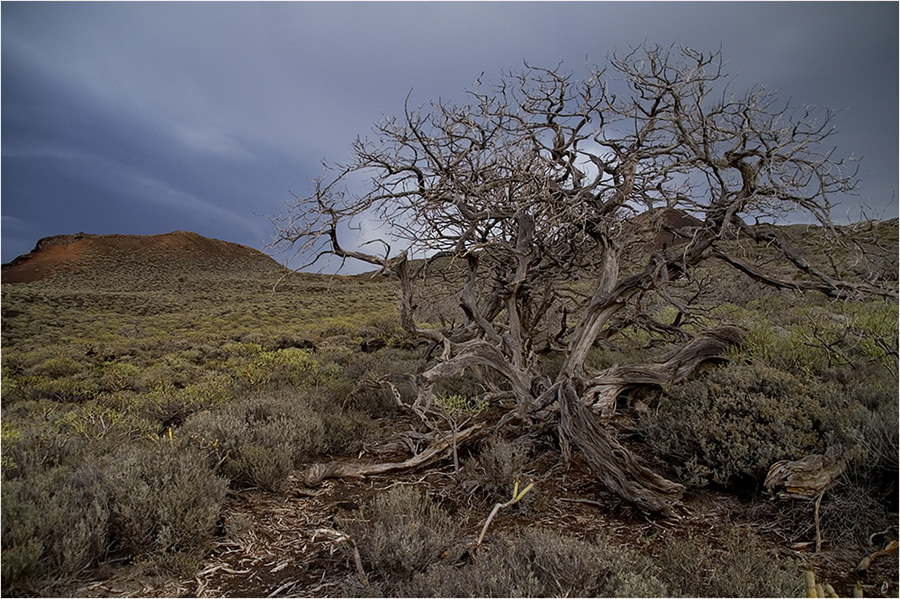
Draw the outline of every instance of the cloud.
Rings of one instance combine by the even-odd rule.
[[[643,43],[680,43],[708,51],[722,48],[736,91],[761,82],[796,102],[847,108],[838,118],[840,152],[863,154],[861,196],[895,216],[898,150],[896,3],[713,3],[548,2],[456,3],[406,2],[336,3],[14,3],[2,3],[2,211],[26,222],[38,236],[58,233],[62,227],[89,225],[95,230],[203,228],[204,234],[257,246],[269,224],[262,215],[283,214],[290,190],[302,196],[311,190],[310,180],[322,174],[320,161],[345,162],[354,138],[372,136],[371,126],[385,115],[401,114],[407,93],[413,106],[436,100],[465,103],[465,91],[481,73],[495,82],[503,70],[522,68],[523,62],[567,69],[581,76],[587,61],[602,65],[609,53]],[[3,243],[3,260],[11,259]]]
[[[175,134],[181,141],[195,150],[223,156],[236,158],[249,157],[249,154],[236,139],[223,131],[211,128],[198,128],[181,126],[175,128]]]

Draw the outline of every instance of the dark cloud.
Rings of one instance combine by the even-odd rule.
[[[786,100],[841,109],[835,141],[843,153],[863,155],[861,198],[888,217],[897,216],[897,3],[683,2],[315,3],[36,3],[3,2],[2,12],[2,261],[30,250],[38,236],[75,232],[148,234],[183,229],[260,248],[272,237],[267,215],[281,214],[291,192],[307,192],[310,179],[321,174],[320,160],[346,160],[351,142],[384,116],[399,112],[408,93],[414,106],[434,99],[457,100],[482,72],[491,79],[526,62],[582,72],[586,61],[602,65],[607,55],[642,43],[681,44],[708,51],[722,49],[736,88],[764,84]]]

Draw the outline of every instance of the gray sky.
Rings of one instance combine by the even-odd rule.
[[[898,2],[645,3],[641,2],[439,2],[109,3],[2,2],[2,6],[2,180],[2,262],[29,251],[39,237],[71,233],[157,234],[181,229],[262,249],[274,236],[267,216],[283,213],[291,192],[304,195],[311,191],[310,179],[322,175],[321,161],[347,161],[351,142],[383,117],[400,113],[409,90],[412,104],[459,99],[481,74],[496,81],[503,70],[521,68],[524,62],[584,73],[585,63],[603,64],[609,54],[641,44],[682,44],[705,52],[721,48],[736,86],[765,85],[786,100],[840,109],[834,141],[840,154],[862,155],[860,198],[886,219],[898,216]]]

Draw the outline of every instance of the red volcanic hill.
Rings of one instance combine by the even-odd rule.
[[[214,276],[226,274],[232,275],[284,272],[284,268],[271,258],[259,251],[246,246],[204,237],[192,232],[177,231],[165,234],[144,236],[130,235],[95,235],[82,233],[42,238],[30,253],[20,256],[2,267],[1,283],[26,283],[50,279],[61,282],[93,284],[104,287],[126,285],[169,284],[187,278]]]
[[[631,243],[648,251],[670,247],[689,241],[695,229],[702,226],[703,222],[681,210],[669,208],[655,208],[639,214],[626,224],[626,230],[630,231],[633,236]]]

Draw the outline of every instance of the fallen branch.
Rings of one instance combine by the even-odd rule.
[[[868,570],[874,560],[879,557],[887,555],[898,548],[898,541],[892,540],[884,549],[873,553],[865,557],[858,565],[857,570],[861,572]]]
[[[475,548],[481,544],[489,526],[493,519],[500,510],[515,504],[519,502],[525,495],[529,491],[534,487],[534,481],[530,482],[520,493],[518,489],[519,483],[516,479],[514,486],[512,499],[508,502],[495,504],[487,519],[475,544]]]
[[[363,586],[368,589],[370,586],[363,568],[360,554],[356,543],[347,535],[332,529],[322,528],[316,530],[313,536],[313,542],[321,534],[330,537],[335,545],[346,542],[351,547],[358,578]]]
[[[405,461],[373,464],[361,464],[349,462],[333,462],[325,464],[314,464],[307,469],[303,476],[306,486],[311,487],[318,486],[325,478],[359,477],[395,471],[402,471],[428,465],[451,456],[453,440],[447,439],[435,439],[430,446],[420,453]],[[478,424],[459,432],[456,436],[456,442],[459,443],[467,439],[482,426]]]

